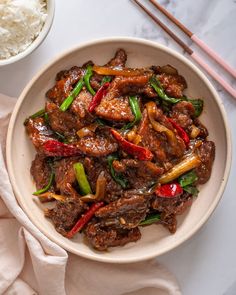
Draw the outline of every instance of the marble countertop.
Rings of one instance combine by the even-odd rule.
[[[34,73],[54,56],[63,51],[82,42],[97,38],[109,36],[133,36],[153,40],[179,51],[184,52],[170,38],[136,7],[132,0],[118,0],[114,1],[108,0],[72,0],[68,1],[56,1],[56,13],[52,29],[43,44],[32,54],[23,60],[11,65],[0,68],[0,92],[8,95],[17,97]],[[235,158],[233,157],[232,169],[226,190],[219,205],[210,219],[196,235],[176,249],[158,258],[164,264],[175,274],[181,285],[184,294],[193,295],[236,295],[236,236],[234,227],[236,223],[236,183]],[[236,0],[195,0],[160,0],[164,6],[222,56],[227,61],[236,69],[236,57],[235,53],[236,43]],[[227,113],[232,132],[234,154],[236,147],[236,135],[233,131],[233,126],[236,126],[236,101],[222,90],[220,86],[213,81],[224,103]],[[174,29],[187,43],[191,44],[182,33],[179,33],[178,29]],[[210,64],[220,73],[222,72],[212,61]],[[236,87],[236,82],[227,77],[232,84]]]

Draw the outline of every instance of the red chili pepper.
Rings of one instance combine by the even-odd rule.
[[[186,146],[188,147],[190,140],[188,135],[182,127],[178,125],[175,121],[170,118],[168,118],[169,121],[173,126],[176,130],[178,134],[183,140],[184,141]]]
[[[99,106],[99,104],[104,96],[107,92],[107,90],[110,84],[111,83],[107,82],[103,84],[98,90],[94,96],[88,108],[89,112],[93,112],[93,111],[98,104]]]
[[[48,156],[63,157],[76,155],[81,154],[81,151],[77,148],[74,146],[69,144],[65,144],[56,140],[47,140],[43,145],[43,149],[46,155]]]
[[[136,145],[128,141],[121,136],[120,133],[113,129],[111,129],[111,132],[113,136],[118,142],[120,146],[126,153],[131,155],[137,158],[137,159],[145,161],[146,160],[151,160],[153,157],[153,155],[151,151],[146,148]]]
[[[85,226],[93,216],[98,209],[103,206],[104,203],[103,202],[99,202],[94,204],[89,208],[89,209],[76,223],[71,230],[67,233],[66,237],[69,238],[71,238]]]
[[[183,193],[183,189],[180,185],[179,183],[173,183],[169,184],[165,184],[161,186],[156,189],[155,194],[159,197],[167,198],[171,198],[176,197],[182,194]]]

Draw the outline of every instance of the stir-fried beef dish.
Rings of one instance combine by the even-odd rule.
[[[190,98],[184,94],[187,84],[184,78],[171,65],[159,66],[154,65],[143,68],[131,68],[126,66],[127,54],[123,49],[119,49],[107,64],[100,66],[89,61],[80,67],[76,66],[56,74],[55,85],[46,92],[46,102],[44,108],[26,119],[24,123],[28,135],[37,151],[31,167],[31,172],[37,189],[34,193],[42,203],[53,202],[50,208],[45,209],[45,216],[50,219],[59,233],[68,238],[73,238],[81,232],[89,244],[97,250],[105,250],[111,247],[122,246],[130,242],[137,242],[141,237],[140,228],[153,224],[162,225],[171,233],[175,233],[177,226],[177,216],[184,213],[191,205],[198,194],[198,185],[206,183],[210,177],[215,155],[215,143],[208,140],[208,130],[199,120],[203,107],[203,100]]]

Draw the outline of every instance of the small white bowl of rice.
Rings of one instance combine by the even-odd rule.
[[[27,56],[40,45],[47,35],[51,27],[53,21],[55,8],[55,0],[1,0],[0,3],[0,66],[11,64]]]

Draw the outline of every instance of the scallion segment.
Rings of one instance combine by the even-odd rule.
[[[138,96],[133,96],[129,97],[129,103],[133,114],[135,118],[134,120],[126,125],[121,129],[125,130],[129,129],[131,128],[141,120],[142,116],[141,109],[140,111],[139,103],[137,97]]]
[[[60,110],[64,112],[68,109],[74,100],[78,95],[82,89],[84,85],[84,83],[83,76],[77,83],[75,87],[71,92],[69,96],[64,100],[60,107]]]
[[[194,184],[198,179],[198,177],[195,171],[193,170],[179,177],[178,181],[181,186],[182,186],[183,190],[194,196],[197,196],[199,191],[198,190],[196,186]]]
[[[179,177],[178,181],[181,186],[184,187],[194,183],[198,178],[196,172],[193,170]]]
[[[82,163],[78,162],[73,165],[75,172],[76,178],[78,182],[81,194],[84,195],[91,194],[92,192],[91,188],[86,175],[85,172],[84,167]]]
[[[164,91],[163,87],[161,85],[160,81],[153,76],[152,76],[150,80],[150,84],[154,89],[157,93],[159,97],[160,98],[165,101],[170,103],[174,104],[180,101],[181,101],[181,99],[173,98],[168,96]]]
[[[101,85],[105,84],[106,82],[110,82],[112,78],[111,76],[104,76],[101,82]]]
[[[107,159],[109,168],[113,179],[123,188],[127,188],[128,183],[127,179],[124,178],[122,174],[120,174],[116,173],[114,169],[112,164],[114,160],[118,160],[118,157],[115,155],[109,155]]]
[[[194,115],[195,117],[199,117],[201,114],[203,110],[204,103],[202,99],[188,99],[188,100],[194,107],[195,111]]]
[[[31,115],[27,118],[25,119],[24,124],[25,126],[27,124],[29,119],[32,119],[45,116],[46,112],[45,114],[45,109],[42,109],[38,111],[32,115]]]
[[[151,215],[150,215],[143,221],[138,224],[140,225],[150,225],[159,221],[160,221],[160,214],[153,214]]]
[[[86,70],[84,77],[84,82],[87,89],[90,93],[94,96],[96,92],[95,92],[90,83],[90,79],[93,74],[92,67],[93,66],[89,65]]]
[[[34,195],[39,195],[44,193],[48,191],[52,185],[53,182],[55,177],[55,174],[52,172],[50,176],[48,184],[43,188],[38,190],[37,191],[32,194]]]

